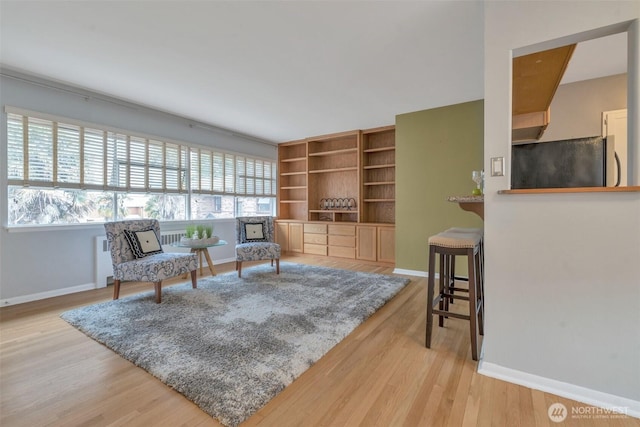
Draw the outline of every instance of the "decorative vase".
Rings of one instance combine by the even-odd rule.
[[[218,236],[212,236],[212,237],[204,239],[203,240],[203,244],[211,245],[214,244],[218,243],[220,239]]]

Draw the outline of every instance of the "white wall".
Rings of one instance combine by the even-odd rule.
[[[485,170],[490,171],[490,157],[505,157],[507,176],[486,178],[485,201],[486,265],[486,321],[483,359],[480,372],[582,400],[609,404],[618,403],[640,414],[640,270],[640,193],[605,193],[530,195],[498,195],[496,191],[509,188],[511,67],[511,50],[552,40],[630,20],[640,18],[640,5],[637,1],[623,2],[525,2],[485,2]],[[634,152],[631,157],[636,169],[640,163],[638,145],[638,103],[632,100],[629,107]],[[638,58],[632,55],[633,69],[628,77],[630,89],[638,99]],[[636,31],[633,36],[636,47],[640,42]],[[639,185],[637,171],[631,183]]]
[[[4,70],[6,74],[19,78],[2,75],[0,82],[1,128],[0,153],[6,153],[6,115],[3,108],[7,105],[93,123],[101,124],[151,135],[273,159],[277,158],[277,148],[242,136],[212,131],[205,128],[189,126],[193,121],[143,107],[117,101],[111,102],[107,97]],[[0,234],[0,305],[26,301],[95,287],[94,280],[94,237],[104,235],[103,226],[49,227],[34,231],[10,231],[6,228],[7,220],[6,156],[2,155],[0,159]],[[221,221],[216,227],[216,233],[233,244],[235,233],[233,222]],[[212,250],[213,260],[235,258],[233,245]],[[162,223],[163,231],[184,229],[184,223]]]
[[[552,141],[601,135],[602,121],[602,112],[623,109],[627,108],[627,96],[626,74],[620,74],[561,85],[558,89],[551,104],[551,120],[548,126],[539,142]]]

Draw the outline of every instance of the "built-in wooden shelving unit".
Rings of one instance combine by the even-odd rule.
[[[279,146],[279,218],[291,220],[394,224],[395,220],[395,126],[388,126],[367,130],[357,130],[320,136],[284,143]],[[328,199],[348,199],[354,199],[354,205],[347,209],[327,209],[322,201]]]
[[[342,257],[361,260],[391,263],[395,258],[395,126],[389,126],[366,130],[358,130],[314,137],[280,144],[278,149],[279,167],[277,241],[282,245],[283,251]]]

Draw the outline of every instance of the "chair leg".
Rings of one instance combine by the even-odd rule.
[[[473,248],[468,250],[467,258],[468,256],[469,284],[469,310],[470,332],[472,356],[472,360],[478,361],[478,309],[478,302],[476,293],[478,288],[477,275],[474,250]]]
[[[279,260],[280,262],[279,258],[275,260],[276,262],[276,273],[279,274],[280,274],[280,265]]]
[[[448,275],[446,271],[445,265],[445,261],[447,258],[449,256],[441,253],[439,255],[440,264],[439,289],[439,294],[441,297],[444,293],[448,293],[448,284],[446,284],[448,279]],[[439,300],[439,310],[442,314],[443,311],[448,311],[448,305],[449,301],[448,298],[442,298],[442,296]],[[439,327],[444,327],[444,319],[445,317],[441,314],[439,314]]]
[[[120,285],[120,280],[116,279],[114,279],[114,290],[113,299],[115,300],[119,299]]]
[[[155,292],[155,300],[157,304],[161,303],[161,287],[162,281],[157,281],[159,282],[154,282]]]
[[[242,262],[243,261],[236,261],[237,269],[238,273],[238,277],[241,278]]]
[[[456,256],[455,255],[451,255],[450,264],[450,272],[449,283],[451,283],[451,286],[455,288],[455,260]],[[454,299],[452,296],[450,299],[450,303],[454,304]],[[450,294],[454,295],[454,290],[451,290]]]
[[[195,289],[197,288],[197,270],[192,270],[191,273],[192,288]]]
[[[272,257],[271,262],[271,266],[272,268],[274,264],[274,260]]]
[[[482,261],[478,254],[476,263],[479,267],[478,268],[477,278],[478,286],[477,294],[478,304],[478,308],[479,334],[484,336],[484,276],[483,278],[484,272],[483,270]]]
[[[429,250],[429,260],[428,264],[429,268],[428,276],[427,307],[426,330],[425,344],[426,348],[431,348],[431,339],[433,323],[433,305],[435,281],[435,247],[431,246]]]

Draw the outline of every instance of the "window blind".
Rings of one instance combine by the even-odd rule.
[[[173,142],[168,142],[115,131],[93,125],[87,126],[7,111],[7,176],[9,185],[136,192],[179,193],[190,191],[199,194],[218,194],[252,196],[274,196],[276,192],[276,162]]]
[[[276,163],[271,161],[258,159],[200,148],[191,150],[190,160],[191,184],[191,191],[198,194],[230,194],[248,196],[272,196],[276,194]]]

